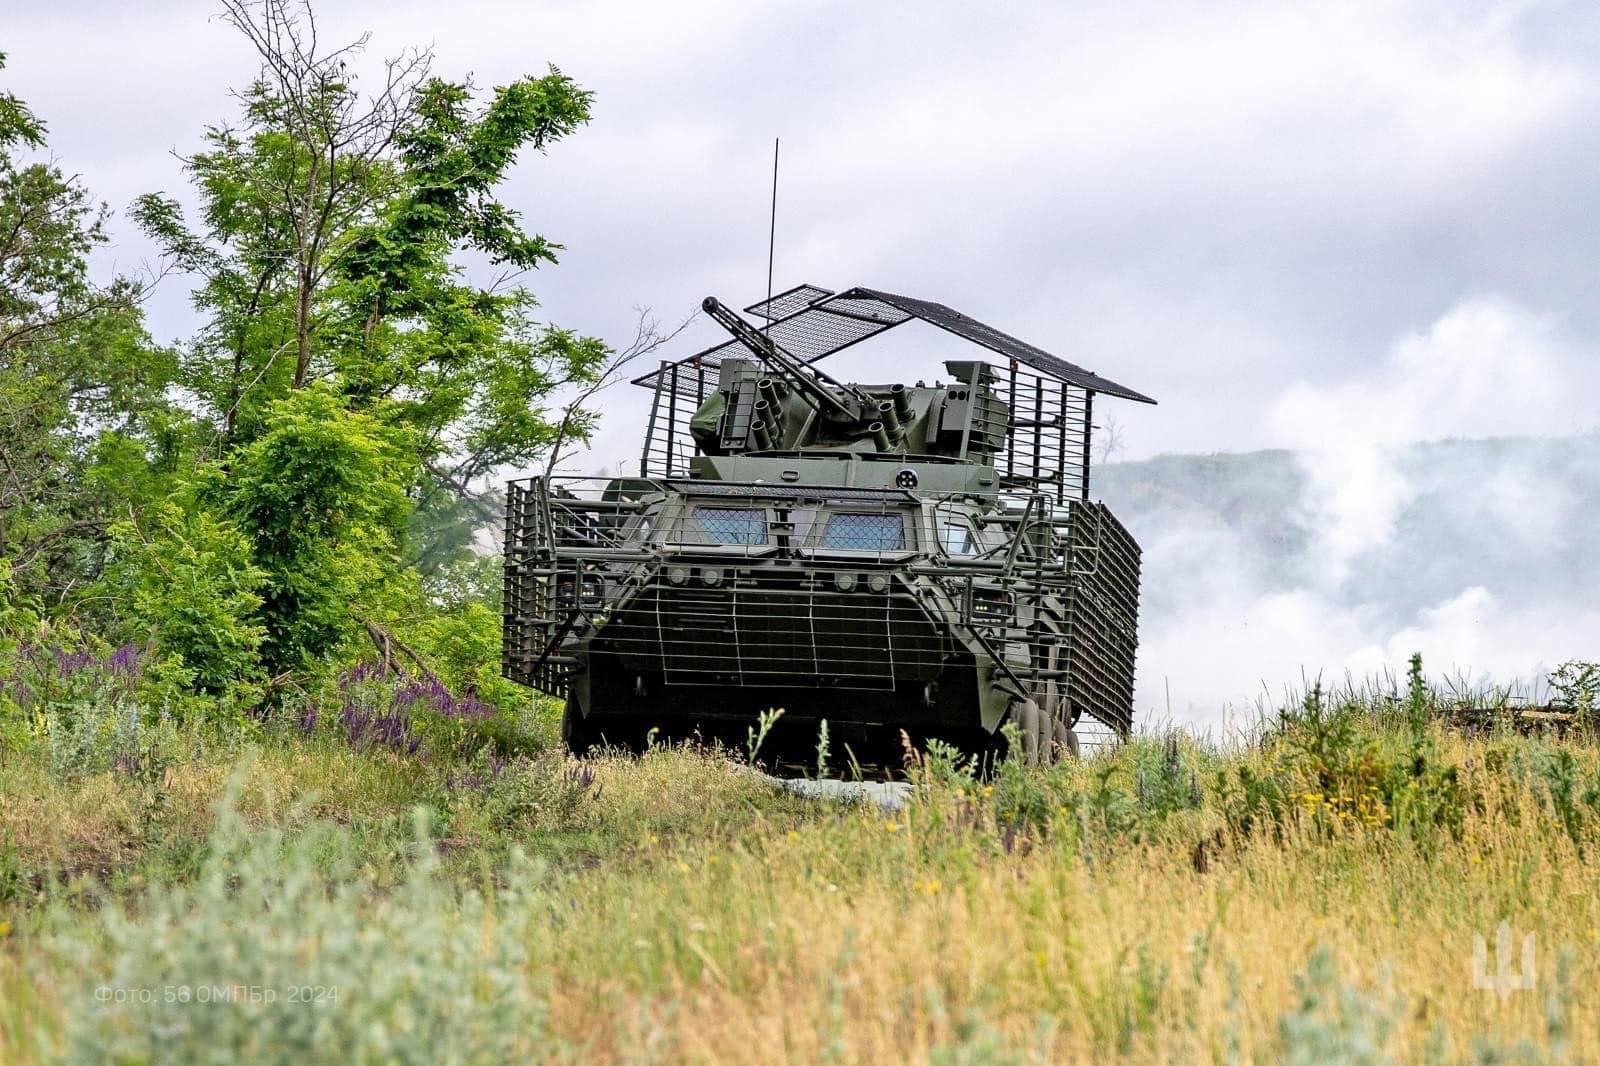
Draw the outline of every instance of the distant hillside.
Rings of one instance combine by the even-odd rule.
[[[1175,716],[1206,718],[1206,707],[1299,680],[1300,673],[1391,666],[1407,640],[1431,655],[1430,667],[1455,671],[1526,674],[1552,658],[1600,657],[1600,626],[1595,615],[1600,582],[1600,434],[1573,438],[1460,440],[1385,448],[1338,448],[1314,454],[1268,451],[1235,455],[1173,456],[1097,468],[1093,493],[1110,504],[1145,549],[1141,705],[1166,705],[1165,680],[1173,687]]]

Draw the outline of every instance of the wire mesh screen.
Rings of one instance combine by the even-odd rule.
[[[1058,505],[1045,493],[996,495],[977,517],[968,497],[923,498],[901,490],[640,479],[537,478],[509,485],[506,542],[504,673],[554,695],[564,695],[579,655],[603,654],[668,686],[752,686],[906,691],[975,656],[1007,663],[995,669],[1044,705],[1058,702],[1082,715],[1086,734],[1102,728],[1121,735],[1131,724],[1139,555],[1137,547],[1103,505],[1074,500]]]
[[[646,477],[686,476],[689,461],[699,453],[689,428],[690,419],[716,386],[716,371],[700,363],[672,363],[664,361],[659,371],[651,376],[655,392],[645,434],[640,473]]]
[[[910,314],[874,301],[853,300],[847,297],[832,297],[821,304],[807,306],[798,312],[770,322],[761,330],[772,342],[802,362],[814,362],[911,319]],[[670,366],[692,365],[716,370],[727,357],[746,357],[751,353],[739,340],[732,339],[709,347]],[[635,380],[638,385],[655,388],[660,380],[662,371],[658,371]]]
[[[769,540],[765,511],[752,508],[738,508],[695,506],[691,512],[692,523],[703,535],[706,544],[750,546],[766,544]]]
[[[1092,406],[1092,394],[1078,387],[1023,370],[1014,363],[1000,373],[996,386],[1002,392],[1011,413],[1010,431],[1003,454],[996,459],[1005,486],[1035,489],[1048,492],[1059,504],[1070,498],[1087,499]]]
[[[1142,402],[1154,402],[1144,395],[1051,354],[998,329],[938,303],[858,286],[836,295],[817,286],[802,285],[745,309],[772,320],[762,330],[777,344],[804,362],[810,363],[915,317],[1056,380],[1070,383],[1080,388]],[[742,350],[738,341],[730,340],[689,356],[680,362],[718,367],[722,358]],[[654,388],[659,377],[655,373],[636,379],[634,383]]]
[[[827,516],[818,544],[825,549],[873,551],[900,551],[906,547],[905,519],[902,515],[849,512],[836,512]]]
[[[902,311],[1008,358],[1012,361],[1034,369],[1053,379],[1072,383],[1087,390],[1114,395],[1140,402],[1153,402],[1150,398],[1084,368],[1052,355],[1044,350],[942,304],[866,288],[857,287],[841,295],[840,300],[852,298],[867,300]]]
[[[995,448],[989,458],[998,469],[1005,487],[1046,492],[1059,503],[1088,497],[1093,394],[1081,388],[1027,370],[1013,363],[1003,366],[987,364],[986,387],[978,392],[973,408],[970,439],[973,445]],[[648,379],[654,383],[655,394],[645,436],[640,472],[645,477],[685,477],[690,460],[701,453],[690,430],[690,418],[717,387],[716,372],[708,362],[665,363]],[[725,445],[743,441],[749,432],[756,392],[752,380],[735,389],[721,419],[720,434]]]
[[[770,320],[782,319],[798,313],[811,305],[832,295],[832,291],[818,286],[804,283],[769,298],[752,304],[745,308],[745,312]]]
[[[543,504],[543,481],[512,482],[507,486],[504,543],[502,657],[503,675],[546,692],[565,692],[564,671],[549,661],[549,643],[555,626],[547,572],[554,562]]]
[[[1078,502],[1069,512],[1069,559],[1074,578],[1068,589],[1067,622],[1064,633],[1069,654],[1068,697],[1076,706],[1121,734],[1131,728],[1137,625],[1140,550],[1130,535],[1101,502]]]
[[[891,690],[914,679],[929,680],[937,675],[951,646],[915,600],[896,582],[877,588],[865,581],[839,581],[847,573],[832,567],[782,573],[736,566],[709,567],[713,584],[706,583],[707,567],[701,567],[676,584],[670,573],[645,584],[625,614],[609,621],[602,638],[604,648],[629,664],[658,664],[666,685],[739,686]]]

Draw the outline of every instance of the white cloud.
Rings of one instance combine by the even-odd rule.
[[[1533,41],[1524,26],[1534,17],[1582,29],[1593,10],[1431,0],[1203,5],[1158,2],[1020,6],[805,4],[777,8],[716,0],[680,5],[462,0],[444,13],[432,2],[322,4],[322,36],[339,42],[371,27],[373,60],[413,43],[434,44],[440,72],[494,85],[553,61],[598,93],[594,125],[519,167],[505,194],[537,228],[568,246],[561,265],[534,280],[552,319],[606,337],[625,337],[639,303],[672,320],[710,291],[743,303],[764,277],[769,137],[784,137],[777,280],[872,284],[942,299],[1164,399],[1162,410],[1128,412],[1130,454],[1261,446],[1258,405],[1298,376],[1329,374],[1364,344],[1463,291],[1498,289],[1518,262],[1590,254],[1579,236],[1590,213],[1580,191],[1532,197],[1513,182],[1584,146],[1595,97],[1597,56]],[[170,149],[193,150],[204,126],[230,116],[227,88],[249,77],[254,60],[208,5],[168,0],[139,6],[69,0],[7,12],[8,82],[52,121],[55,150],[117,208],[150,189],[181,190],[182,178]],[[193,314],[178,284],[168,284],[150,306],[159,337],[189,333]],[[1526,235],[1497,233],[1495,221],[1555,210],[1555,239],[1530,253]],[[1475,232],[1492,244],[1479,259],[1441,253],[1414,270],[1419,248]],[[596,447],[600,460],[634,450],[638,420],[608,418]],[[126,268],[151,251],[122,221],[110,258]]]
[[[1494,296],[1462,301],[1424,332],[1401,337],[1375,371],[1324,387],[1302,382],[1290,387],[1271,408],[1268,419],[1275,442],[1298,451],[1307,480],[1302,519],[1315,536],[1314,579],[1319,586],[1341,583],[1364,553],[1384,550],[1404,509],[1416,498],[1416,487],[1395,462],[1396,445],[1455,437],[1475,438],[1576,433],[1595,425],[1596,413],[1591,399],[1600,383],[1600,359],[1565,336],[1552,316],[1535,313]],[[1508,504],[1521,495],[1511,471],[1485,471],[1479,482],[1460,486],[1467,494],[1492,493]]]
[[[1594,573],[1572,573],[1563,561],[1597,519],[1579,511],[1570,488],[1518,451],[1484,449],[1466,464],[1448,452],[1417,450],[1416,442],[1461,438],[1558,436],[1596,429],[1600,358],[1561,330],[1559,320],[1493,296],[1462,301],[1425,330],[1400,337],[1371,371],[1324,387],[1302,382],[1287,389],[1266,415],[1273,438],[1293,450],[1303,484],[1298,504],[1285,517],[1306,545],[1288,561],[1288,576],[1270,570],[1233,526],[1174,513],[1154,530],[1143,529],[1147,575],[1178,608],[1146,621],[1141,657],[1140,707],[1164,709],[1167,686],[1182,694],[1176,718],[1214,725],[1224,704],[1239,706],[1303,677],[1360,678],[1386,670],[1399,673],[1412,652],[1421,652],[1433,676],[1529,683],[1566,658],[1600,656],[1600,613],[1588,601]],[[1397,556],[1422,560],[1457,587],[1442,599],[1397,601],[1393,589],[1373,588],[1372,571],[1398,582],[1390,563]],[[1526,566],[1514,595],[1484,587],[1508,553]],[[1503,547],[1487,562],[1477,546],[1486,540]],[[1591,553],[1579,565],[1596,565]]]

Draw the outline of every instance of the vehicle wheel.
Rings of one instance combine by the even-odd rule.
[[[594,734],[592,724],[584,716],[574,700],[569,698],[563,711],[560,724],[560,736],[563,743],[573,755],[580,756],[587,754],[599,739]]]
[[[1015,702],[1012,706],[1012,714],[1022,740],[1024,765],[1031,767],[1038,765],[1041,756],[1042,718],[1038,704],[1030,699]]]
[[[1055,718],[1053,726],[1053,740],[1052,749],[1056,759],[1067,758],[1078,759],[1080,754],[1079,743],[1074,730],[1067,726],[1065,722]]]
[[[1061,687],[1056,678],[1050,675],[1038,684],[1036,694],[1040,707],[1040,762],[1044,765],[1053,765],[1070,752],[1076,754],[1075,737],[1070,742],[1071,732],[1060,719]],[[1058,641],[1049,645],[1046,664],[1052,675],[1058,668],[1060,648]]]

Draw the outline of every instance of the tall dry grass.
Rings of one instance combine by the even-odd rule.
[[[7,1062],[118,1055],[123,1061],[208,1061],[236,1053],[267,1060],[336,1054],[371,1061],[492,1061],[504,1055],[583,1061],[1089,1061],[1228,1062],[1595,1061],[1600,1056],[1600,761],[1587,740],[1456,734],[1422,715],[1309,703],[1255,746],[1224,753],[1183,738],[1147,738],[1083,763],[976,779],[942,753],[915,769],[912,798],[901,810],[801,800],[716,754],[681,750],[574,765],[552,755],[462,790],[448,768],[291,741],[236,765],[183,766],[158,786],[173,794],[155,823],[134,817],[133,783],[111,771],[63,783],[24,766],[0,767],[0,824],[15,862],[71,841],[73,824],[116,842],[135,876],[77,869],[75,887],[12,895],[0,955],[0,1052]],[[336,1005],[192,1004],[106,1004],[97,989],[138,984],[340,985]],[[1534,988],[1501,994],[1474,987],[1473,941],[1504,922],[1536,942]],[[182,833],[203,842],[185,865],[140,865],[137,857],[167,854],[151,835]],[[464,1036],[443,1044],[455,1016]]]

